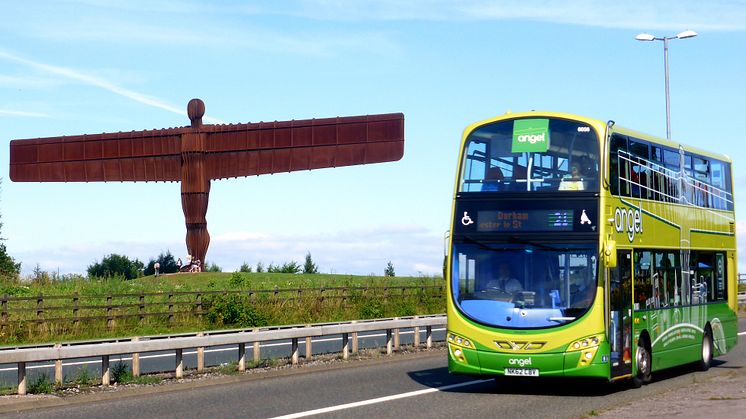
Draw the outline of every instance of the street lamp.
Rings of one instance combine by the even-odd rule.
[[[691,38],[697,36],[697,33],[691,30],[687,30],[677,34],[676,36],[666,37],[657,37],[651,34],[643,33],[636,36],[635,39],[639,41],[663,41],[664,47],[665,84],[666,113],[667,139],[671,140],[670,117],[670,108],[669,85],[668,45],[668,40]]]

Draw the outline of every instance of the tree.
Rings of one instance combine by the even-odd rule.
[[[318,266],[313,262],[310,251],[306,254],[305,259],[305,263],[303,269],[303,273],[306,274],[317,274],[318,272]]]
[[[395,277],[395,274],[394,267],[391,261],[389,261],[384,271],[384,276],[387,277]]]
[[[166,273],[175,273],[179,271],[178,266],[173,256],[168,249],[165,254],[161,252],[156,259],[150,259],[147,265],[144,270],[144,275],[148,276],[150,275],[154,275],[155,271],[154,266],[157,261],[160,264],[159,273],[163,274]]]
[[[1,243],[5,240],[1,235],[3,223],[0,220],[0,279],[4,279],[17,280],[20,273],[21,263],[16,263],[14,259],[9,255],[8,255],[6,247],[4,243]],[[0,177],[0,185],[2,181]]]
[[[252,272],[252,268],[245,262],[243,262],[239,269],[239,272],[246,273],[250,273]]]
[[[265,272],[265,268],[263,263],[260,260],[257,264],[256,268],[256,272],[258,273],[262,273]]]
[[[140,271],[144,269],[144,264],[137,259],[131,260],[126,256],[115,254],[111,254],[105,256],[100,263],[96,262],[88,266],[87,271],[90,277],[106,278],[118,276],[121,276],[128,280],[138,278]]]
[[[211,263],[205,263],[205,265],[203,269],[203,271],[208,272],[222,272],[222,268],[215,263],[213,262]]]

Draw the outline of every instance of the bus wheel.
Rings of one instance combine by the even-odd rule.
[[[651,380],[652,376],[651,372],[652,366],[651,355],[646,339],[641,339],[638,343],[636,351],[636,360],[637,372],[633,379],[633,384],[635,387],[639,387],[643,384],[648,384]]]
[[[711,329],[708,324],[705,330],[702,343],[701,350],[701,358],[698,365],[700,371],[707,371],[710,367],[712,362],[713,356],[713,341]]]

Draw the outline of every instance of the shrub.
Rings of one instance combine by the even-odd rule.
[[[261,312],[252,305],[247,296],[243,295],[231,294],[233,295],[219,295],[212,297],[206,302],[207,312],[206,317],[212,323],[218,326],[228,326],[251,327],[265,326],[269,324],[268,318]]]
[[[239,272],[234,272],[231,276],[229,280],[229,284],[231,287],[238,288],[243,287],[247,282],[246,278]]]
[[[273,273],[283,273],[296,274],[301,272],[303,268],[295,261],[287,262],[280,265],[273,265],[271,262],[266,272]]]
[[[305,257],[305,263],[303,269],[303,273],[306,274],[317,274],[318,272],[318,266],[313,262],[310,251],[308,252]]]
[[[384,276],[387,277],[395,277],[395,274],[394,267],[391,261],[389,261],[384,271]]]
[[[252,272],[252,268],[245,262],[243,262],[239,269],[239,272],[246,273],[250,273]]]
[[[385,311],[383,305],[380,301],[374,300],[369,300],[364,302],[361,306],[360,311],[360,317],[363,319],[372,319],[385,317]]]
[[[90,277],[107,278],[112,277],[121,276],[128,280],[138,278],[140,271],[144,269],[143,263],[136,259],[132,262],[128,257],[116,254],[111,254],[104,257],[100,263],[96,262],[88,267],[87,272]]]
[[[54,385],[45,373],[35,378],[37,379],[30,383],[28,390],[29,393],[34,394],[48,394],[52,393],[54,389]]]
[[[112,365],[111,372],[111,381],[118,383],[125,383],[131,381],[132,377],[131,373],[127,364],[121,361],[119,361]]]

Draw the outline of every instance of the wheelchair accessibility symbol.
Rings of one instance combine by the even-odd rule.
[[[473,221],[468,214],[468,212],[464,212],[464,216],[462,217],[461,221],[464,226],[467,226],[474,223]]]

